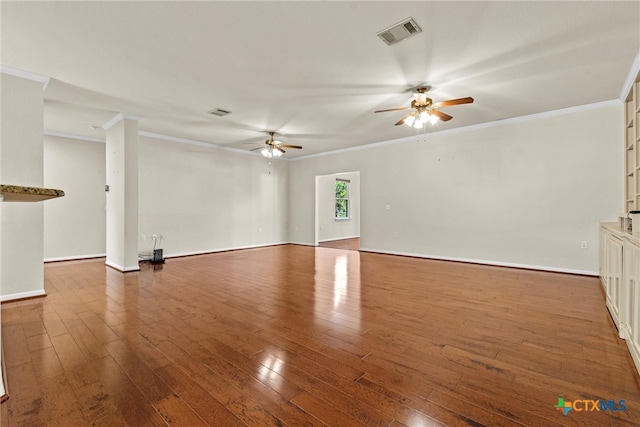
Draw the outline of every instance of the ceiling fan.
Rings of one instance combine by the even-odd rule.
[[[427,97],[426,94],[428,87],[418,87],[411,103],[410,107],[402,107],[375,111],[375,113],[397,111],[411,110],[409,114],[404,117],[395,124],[397,126],[403,124],[419,129],[423,127],[425,123],[429,122],[434,125],[438,120],[447,121],[453,117],[438,110],[440,108],[456,105],[473,103],[474,99],[470,97],[461,98],[437,102],[434,103],[432,99]]]
[[[269,158],[275,157],[279,157],[286,152],[282,148],[302,149],[303,147],[298,145],[294,145],[284,144],[279,141],[274,139],[275,132],[271,131],[267,132],[270,138],[265,141],[265,147],[258,147],[249,151],[261,150],[261,154]]]

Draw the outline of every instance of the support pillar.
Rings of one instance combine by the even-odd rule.
[[[48,78],[2,66],[0,77],[0,184],[37,187],[43,187],[44,91]],[[44,211],[42,203],[1,203],[2,214],[0,222],[0,233],[2,237],[0,244],[0,300],[5,301],[44,295]]]
[[[102,127],[106,130],[106,185],[108,185],[106,209],[106,265],[123,272],[139,270],[138,259],[138,244],[137,240],[138,230],[138,122],[141,117],[120,113]]]

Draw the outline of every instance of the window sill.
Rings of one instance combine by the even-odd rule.
[[[351,219],[352,218],[334,218],[335,221],[347,221]]]

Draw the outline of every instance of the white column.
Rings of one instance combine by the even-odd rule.
[[[44,88],[48,82],[47,78],[3,67],[0,74],[0,184],[11,185],[43,187],[43,138]],[[3,301],[36,296],[45,295],[44,284],[44,258],[43,203],[2,203],[0,207],[2,214],[0,224],[1,242],[0,297]]]
[[[138,233],[138,121],[140,117],[120,113],[102,127],[106,130],[106,183],[109,187],[107,192],[106,233],[106,264],[111,267],[123,272],[139,270],[137,237]]]

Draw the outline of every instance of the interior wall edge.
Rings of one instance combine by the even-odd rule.
[[[49,263],[67,261],[83,260],[86,259],[102,258],[106,257],[106,253],[101,253],[99,254],[84,254],[74,255],[59,257],[45,258],[43,263]]]
[[[512,268],[560,273],[599,277],[599,272],[595,271],[573,269],[545,266],[515,263],[486,260],[469,259],[463,258],[438,256],[426,254],[401,252],[395,251],[389,251],[367,248],[360,248],[361,252],[375,253],[388,255],[401,256],[436,260],[452,262],[458,262],[492,266]]]
[[[251,245],[212,249],[198,251],[178,253],[172,253],[164,254],[164,258],[175,258],[192,256],[212,254],[215,253],[232,251],[276,246],[289,244],[291,242],[285,241],[281,241],[279,242],[274,242],[262,244]]]
[[[0,302],[6,302],[19,300],[31,298],[36,297],[46,296],[46,293],[44,289],[40,290],[16,293],[4,295],[0,295]]]

